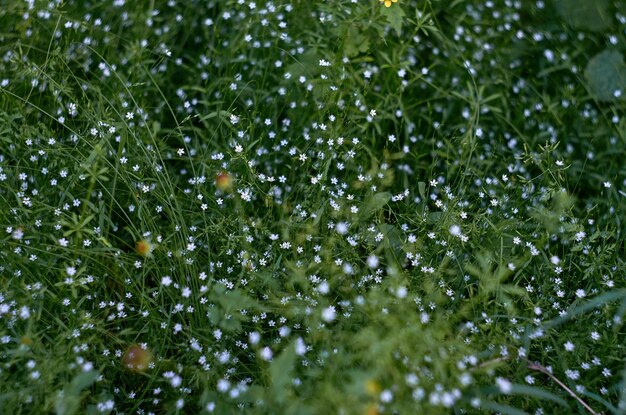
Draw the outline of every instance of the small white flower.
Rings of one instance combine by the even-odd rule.
[[[452,225],[449,229],[450,234],[454,236],[458,236],[461,235],[461,230],[460,226],[456,225]]]
[[[507,394],[511,392],[512,390],[512,383],[507,379],[501,377],[497,377],[499,378],[496,378],[496,384],[501,393]]]
[[[379,264],[379,260],[377,256],[375,255],[370,255],[367,259],[367,264],[369,268],[375,269],[377,268]]]
[[[322,319],[327,322],[332,322],[336,317],[336,310],[334,306],[329,306],[322,311]]]
[[[269,347],[265,347],[261,350],[260,355],[262,359],[267,361],[271,360],[273,356],[273,352],[272,351]]]
[[[385,390],[381,392],[380,397],[381,402],[386,403],[388,403],[392,401],[393,397],[393,393],[389,390]]]
[[[254,331],[249,334],[249,340],[251,344],[257,344],[260,340],[261,337],[259,333],[255,331]]]
[[[348,229],[348,225],[344,222],[339,222],[336,226],[336,231],[341,235],[343,235],[347,233]]]

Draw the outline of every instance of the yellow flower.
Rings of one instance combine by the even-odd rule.
[[[379,1],[384,2],[384,4],[388,9],[392,4],[393,3],[397,3],[398,0],[381,0]]]

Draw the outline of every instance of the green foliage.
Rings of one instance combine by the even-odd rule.
[[[609,0],[554,0],[558,12],[568,25],[575,29],[599,32],[605,31],[611,26],[612,20],[610,13],[610,4]]]
[[[403,9],[401,5],[394,5],[394,7],[384,8],[382,9],[382,13],[386,18],[391,28],[395,30],[397,35],[400,36],[402,32],[402,28],[403,22],[406,16]]]
[[[625,338],[626,133],[623,59],[625,8],[620,2],[560,0],[551,2],[399,0],[387,7],[378,0],[340,1],[185,1],[177,0],[86,2],[66,1],[5,2],[0,8],[0,413],[288,414],[621,413],[626,404]]]
[[[622,54],[615,50],[606,50],[594,56],[588,63],[586,67],[586,76],[590,91],[595,98],[602,101],[614,101],[622,99],[621,95],[626,88],[626,67]]]
[[[92,385],[100,375],[100,373],[96,371],[88,371],[75,376],[72,380],[63,390],[58,393],[55,404],[55,411],[57,415],[73,415],[79,411],[81,400],[81,393]]]

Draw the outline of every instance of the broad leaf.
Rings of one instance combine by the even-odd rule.
[[[586,77],[589,88],[593,96],[600,101],[615,101],[621,96],[626,96],[626,66],[622,54],[614,50],[606,50],[594,56],[588,63],[586,69]]]
[[[369,218],[384,207],[388,203],[391,198],[391,194],[388,192],[380,192],[371,196],[365,200],[364,206],[359,215],[361,220],[365,220]]]

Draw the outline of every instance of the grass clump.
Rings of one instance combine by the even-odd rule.
[[[584,1],[376,1],[114,1],[90,4],[81,1],[7,2],[0,9],[0,396],[1,413],[120,414],[201,413],[369,414],[402,413],[623,413],[626,408],[623,319],[626,307],[624,220],[626,190],[623,56],[625,11],[622,2],[600,1],[588,19],[576,13],[591,13]]]

